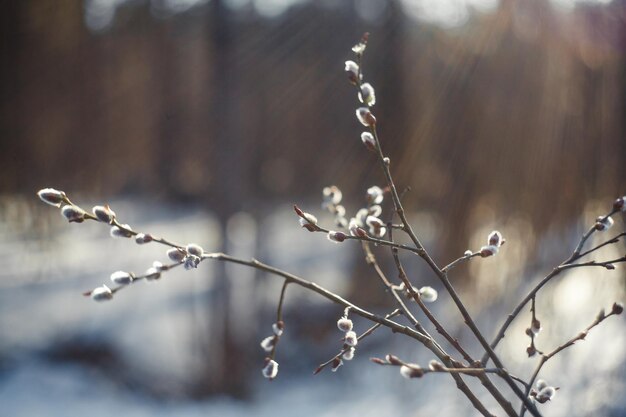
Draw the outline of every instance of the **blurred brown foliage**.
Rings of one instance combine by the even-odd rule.
[[[262,19],[248,11],[232,11],[218,0],[178,16],[154,19],[146,2],[119,7],[113,27],[102,33],[92,33],[84,26],[82,1],[5,2],[2,15],[2,122],[0,191],[29,192],[43,183],[108,195],[121,192],[144,192],[201,198],[223,191],[222,181],[234,187],[231,206],[245,205],[244,199],[263,200],[268,196],[292,199],[317,192],[321,186],[334,181],[357,196],[368,182],[382,182],[358,142],[358,128],[353,116],[354,96],[340,74],[351,44],[365,28],[374,32],[366,63],[366,76],[379,91],[378,115],[385,145],[391,155],[399,184],[414,187],[406,199],[450,217],[463,217],[483,199],[503,210],[522,210],[539,222],[579,212],[585,198],[616,195],[625,178],[625,1],[615,1],[605,7],[579,7],[567,15],[558,14],[544,1],[502,2],[494,14],[478,15],[462,28],[447,30],[409,20],[398,2],[391,1],[379,22],[361,22],[349,2],[344,6],[302,5],[273,20]]]

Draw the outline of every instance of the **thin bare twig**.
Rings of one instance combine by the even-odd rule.
[[[395,211],[398,215],[404,227],[402,229],[410,238],[414,244],[416,249],[415,253],[423,259],[443,284],[463,317],[464,321],[478,340],[494,363],[499,368],[504,369],[503,364],[477,327],[463,303],[448,279],[446,273],[441,270],[430,256],[416,235],[406,217],[405,211],[403,207],[395,184],[390,171],[390,160],[384,156],[379,138],[377,132],[376,123],[370,125],[370,132],[374,138],[376,153],[386,179],[387,185],[390,190]],[[530,412],[536,417],[540,417],[540,413],[519,388],[508,374],[504,374],[503,378],[522,402],[526,402]],[[359,92],[362,88],[361,73],[361,56],[359,53],[359,75],[356,80],[356,86]],[[371,109],[370,105],[366,103],[367,109]]]
[[[544,365],[545,365],[547,361],[563,350],[574,345],[576,341],[584,340],[590,330],[611,316],[621,314],[621,310],[616,310],[615,307],[618,304],[615,304],[613,310],[606,315],[603,309],[593,322],[580,333],[566,342],[556,348],[548,354],[541,354],[541,358],[528,383],[526,390],[526,395],[528,396],[536,378]],[[526,409],[523,403],[520,410],[520,417],[524,416]]]
[[[401,311],[409,320],[418,331],[431,339],[432,343],[430,346],[425,346],[440,358],[449,366],[454,366],[457,362],[451,358],[449,354],[441,347],[412,314],[397,293],[395,288],[388,280],[378,264],[375,257],[368,244],[364,242],[362,246],[366,256],[366,262],[373,267],[385,287],[393,296]],[[474,395],[459,375],[451,374],[457,385],[458,389],[464,393],[481,412],[488,411],[484,407]],[[514,409],[512,416],[515,416]],[[391,235],[391,228],[389,232]]]
[[[397,248],[391,248],[392,255],[401,280],[407,291],[437,330],[464,358],[470,365],[476,364],[474,359],[466,352],[457,339],[452,337],[435,317],[422,300],[420,294],[414,288],[408,277],[400,260]],[[515,412],[510,402],[506,400],[502,394],[493,384],[485,374],[479,374],[478,376],[483,386],[487,389],[503,408],[509,416],[516,416]],[[389,232],[389,239],[393,242],[393,235],[391,229]],[[503,374],[499,373],[500,377]]]
[[[477,257],[481,256],[480,252],[475,252],[470,255],[466,256],[463,256],[455,260],[442,268],[442,272],[446,273],[453,268],[458,265],[464,262],[466,262],[475,257]]]
[[[274,359],[277,347],[281,337],[283,323],[282,313],[283,307],[286,291],[289,281],[285,279],[282,286],[278,305],[277,310],[277,320],[275,324],[281,331],[281,332],[275,333],[274,338],[274,342],[272,346],[272,349],[269,355],[269,359]]]
[[[341,358],[343,354],[345,354],[350,348],[344,348],[336,355],[327,361],[319,365],[313,373],[315,375],[319,373],[326,367],[332,363],[338,358]],[[380,323],[376,323],[356,338],[360,341],[370,335],[376,330],[382,326]],[[401,314],[400,309],[396,309],[384,317],[389,319]]]
[[[508,316],[506,320],[500,328],[497,334],[491,344],[491,348],[495,349],[500,341],[504,338],[506,331],[512,322],[519,314],[526,304],[534,298],[540,289],[563,271],[572,268],[587,266],[599,266],[606,267],[615,263],[626,262],[626,257],[622,257],[614,260],[599,263],[594,261],[581,264],[571,264],[563,263],[557,267],[532,288],[529,292],[512,311]],[[490,357],[486,353],[480,362],[485,366]]]

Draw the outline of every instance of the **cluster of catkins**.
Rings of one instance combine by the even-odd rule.
[[[264,361],[264,366],[262,370],[262,375],[269,380],[273,380],[278,375],[278,363],[273,359],[275,350],[279,340],[284,330],[284,322],[281,319],[272,325],[272,334],[261,341],[260,346],[268,355]]]
[[[70,201],[65,192],[50,188],[44,188],[37,193],[40,199],[47,204],[60,208],[62,216],[72,223],[81,223],[87,220],[99,221],[110,226],[110,235],[114,238],[134,238],[137,244],[144,244],[156,241],[160,243],[165,242],[149,234],[136,232],[127,224],[122,224],[117,221],[116,214],[108,205],[95,205],[90,213],[75,205]],[[167,256],[177,264],[181,264],[187,269],[195,269],[203,259],[204,251],[202,247],[193,242],[183,247],[174,246],[167,251]],[[117,271],[111,274],[110,278],[111,282],[119,287],[128,285],[140,279],[151,281],[159,279],[162,272],[170,268],[156,260],[151,267],[147,269],[143,275],[137,275],[131,272]],[[116,289],[112,289],[104,284],[84,294],[97,301],[103,301],[112,299]]]
[[[335,215],[335,222],[338,227],[347,228],[351,236],[364,237],[368,235],[375,238],[383,238],[387,231],[385,224],[379,217],[382,213],[381,204],[384,198],[384,190],[377,186],[373,186],[368,189],[366,194],[367,206],[358,210],[355,216],[348,221],[345,217],[346,210],[340,203],[342,198],[342,194],[339,188],[335,185],[323,188],[323,199],[322,207]],[[341,242],[346,239],[344,233],[331,230],[328,234],[328,239],[334,242]]]
[[[358,343],[358,339],[357,335],[353,329],[353,322],[348,318],[349,308],[346,308],[342,317],[337,322],[337,327],[344,333],[343,340],[343,353],[335,358],[332,363],[332,371],[336,372],[339,367],[343,365],[343,360],[349,361],[354,358],[356,347]]]
[[[538,402],[542,404],[550,400],[555,396],[556,392],[559,388],[557,387],[549,386],[543,379],[539,379],[536,383],[536,388],[531,389],[529,396],[534,399]]]

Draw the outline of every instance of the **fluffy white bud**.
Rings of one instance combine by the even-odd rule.
[[[187,270],[196,269],[198,266],[201,260],[201,258],[195,255],[190,254],[184,258],[184,268]]]
[[[540,391],[549,385],[547,383],[545,380],[541,379],[540,379],[536,381],[536,387],[538,391]]]
[[[439,361],[435,360],[430,360],[428,366],[431,371],[440,371],[444,369],[444,366]]]
[[[599,217],[595,226],[596,230],[601,231],[606,231],[610,229],[613,225],[614,223],[613,218],[609,216],[605,218]]]
[[[185,258],[185,252],[177,248],[172,248],[167,251],[167,255],[172,261],[177,262],[182,262]]]
[[[361,91],[358,93],[358,97],[361,102],[369,106],[373,106],[376,102],[375,91],[373,87],[369,83],[365,83],[361,85]]]
[[[109,224],[111,224],[115,218],[115,212],[107,205],[103,206],[95,206],[91,209],[94,215],[99,221]]]
[[[353,324],[352,320],[351,320],[346,317],[341,317],[337,322],[337,326],[340,330],[344,332],[348,332],[352,330],[353,328]]]
[[[361,107],[356,110],[356,114],[357,118],[361,124],[367,127],[368,127],[372,126],[376,124],[376,119],[375,117],[367,107]]]
[[[262,368],[262,373],[264,377],[270,380],[272,380],[277,377],[278,369],[278,363],[273,360],[268,359],[263,369]]]
[[[61,210],[61,214],[70,222],[75,222],[80,223],[84,221],[86,213],[80,208],[76,206],[72,205],[65,205]]]
[[[203,248],[197,244],[191,243],[186,246],[186,250],[189,254],[201,257],[203,253]]]
[[[488,257],[497,254],[499,250],[499,247],[494,245],[490,245],[488,246],[483,246],[480,251],[481,257]]]
[[[550,400],[555,396],[556,392],[556,388],[550,386],[546,386],[538,392],[535,398],[540,403],[544,403]]]
[[[429,286],[426,286],[419,289],[420,298],[425,302],[431,303],[436,301],[438,297],[438,292],[433,288]]]
[[[331,242],[338,243],[342,242],[346,239],[346,235],[343,232],[333,231],[329,231],[327,235],[328,240],[333,241]]]
[[[358,343],[358,339],[356,334],[353,330],[346,332],[344,339],[345,344],[352,347],[356,347]]]
[[[127,285],[132,283],[134,278],[134,274],[123,271],[117,271],[113,273],[112,273],[110,277],[110,280],[114,283],[120,285]]]
[[[349,361],[353,359],[355,354],[355,348],[353,347],[351,347],[343,353],[342,358],[344,360]]]
[[[367,148],[371,150],[375,150],[376,148],[376,144],[374,136],[369,132],[363,132],[361,135],[361,139],[363,143]]]
[[[109,300],[113,298],[113,293],[110,288],[105,285],[101,285],[103,286],[98,287],[91,291],[90,295],[93,300],[98,301],[102,301]]]
[[[380,187],[376,186],[371,186],[367,191],[367,199],[368,203],[373,204],[381,204],[384,198],[384,193],[382,189]]]
[[[133,234],[131,233],[131,229],[132,230],[128,224],[123,224],[122,227],[115,226],[111,227],[110,231],[110,235],[115,238],[120,237],[130,238]]]
[[[143,244],[151,242],[153,239],[152,235],[148,234],[140,233],[135,236],[135,242],[138,244]]]
[[[422,369],[422,368],[415,364],[410,364],[410,366],[404,365],[403,364],[400,368],[400,373],[403,377],[408,379],[421,377],[424,373]]]
[[[356,85],[359,79],[359,66],[353,61],[350,60],[345,62],[345,71],[347,75],[349,80],[351,83]]]
[[[333,205],[339,204],[342,200],[342,192],[337,186],[333,185],[332,186],[324,187],[322,191],[323,195],[324,202]]]
[[[488,246],[495,246],[500,247],[504,242],[502,235],[499,231],[493,231],[489,234],[488,239]]]
[[[331,366],[331,370],[332,372],[336,372],[343,364],[343,363],[342,359],[338,358],[335,358],[332,363]]]
[[[366,43],[362,42],[359,42],[359,43],[355,45],[352,47],[352,51],[356,54],[360,55],[361,54],[365,51],[366,47]]]
[[[263,350],[268,353],[271,352],[276,344],[277,339],[275,335],[273,335],[265,338],[261,341],[260,345]]]
[[[303,212],[301,217],[299,219],[300,226],[310,231],[315,231],[318,220],[315,216],[309,213]]]
[[[161,273],[160,268],[154,267],[155,266],[152,267],[147,269],[145,275],[146,280],[150,281],[159,279],[161,277]]]
[[[272,325],[272,329],[274,334],[279,337],[281,336],[284,330],[284,322],[280,321],[276,323],[273,323]]]
[[[376,217],[372,216],[367,216],[366,222],[369,227],[369,232],[372,236],[380,238],[386,234],[386,228],[384,225],[383,221]]]
[[[67,198],[65,192],[57,190],[53,188],[46,188],[38,191],[37,196],[45,203],[56,207],[60,207],[61,205]]]

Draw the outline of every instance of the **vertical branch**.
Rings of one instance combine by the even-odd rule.
[[[279,301],[277,309],[277,323],[283,322],[282,316],[282,312],[285,295],[287,287],[289,283],[289,281],[285,279],[283,285],[281,289]]]
[[[272,349],[269,355],[269,359],[275,359],[275,355],[278,344],[282,331],[284,327],[284,322],[282,318],[282,313],[284,301],[285,297],[286,289],[289,283],[289,280],[285,279],[282,286],[279,300],[277,310],[277,319],[275,325],[279,331],[278,334],[275,330],[275,341],[272,347]]]
[[[420,295],[413,287],[403,267],[399,258],[398,249],[394,247],[391,248],[393,258],[401,280],[410,295],[415,301],[440,334],[463,356],[470,366],[477,364],[474,360],[465,350],[460,344],[458,340],[452,337],[435,317],[422,300]],[[486,374],[482,373],[477,375],[484,387],[488,390],[509,416],[517,416],[511,404],[493,384]],[[392,227],[389,227],[389,239],[393,242]]]
[[[504,369],[504,366],[498,357],[477,327],[463,303],[448,279],[447,274],[440,269],[425,249],[413,230],[406,217],[405,211],[403,207],[395,184],[390,171],[390,159],[384,156],[378,135],[375,117],[371,113],[371,104],[365,103],[370,113],[370,119],[368,123],[371,133],[374,139],[374,147],[376,152],[392,197],[395,211],[398,215],[402,224],[402,229],[410,238],[416,247],[418,255],[425,261],[442,283],[452,298],[455,304],[463,317],[464,321],[478,340],[498,368]],[[526,403],[529,410],[535,417],[539,417],[540,415],[535,406],[528,399],[515,383],[513,379],[505,372],[502,376],[513,391],[518,396],[521,401]],[[355,80],[355,84],[360,94],[362,90],[362,53],[357,53],[359,73]],[[365,37],[363,41],[367,41]]]
[[[391,292],[402,313],[407,317],[420,334],[424,335],[428,342],[421,342],[448,366],[453,367],[457,364],[445,350],[441,347],[412,314],[400,297],[380,268],[367,242],[363,242],[363,249],[366,255],[367,263],[372,266],[381,280],[387,291]],[[450,374],[455,381],[458,389],[463,392],[478,411],[485,416],[492,416],[463,380],[459,374]]]

